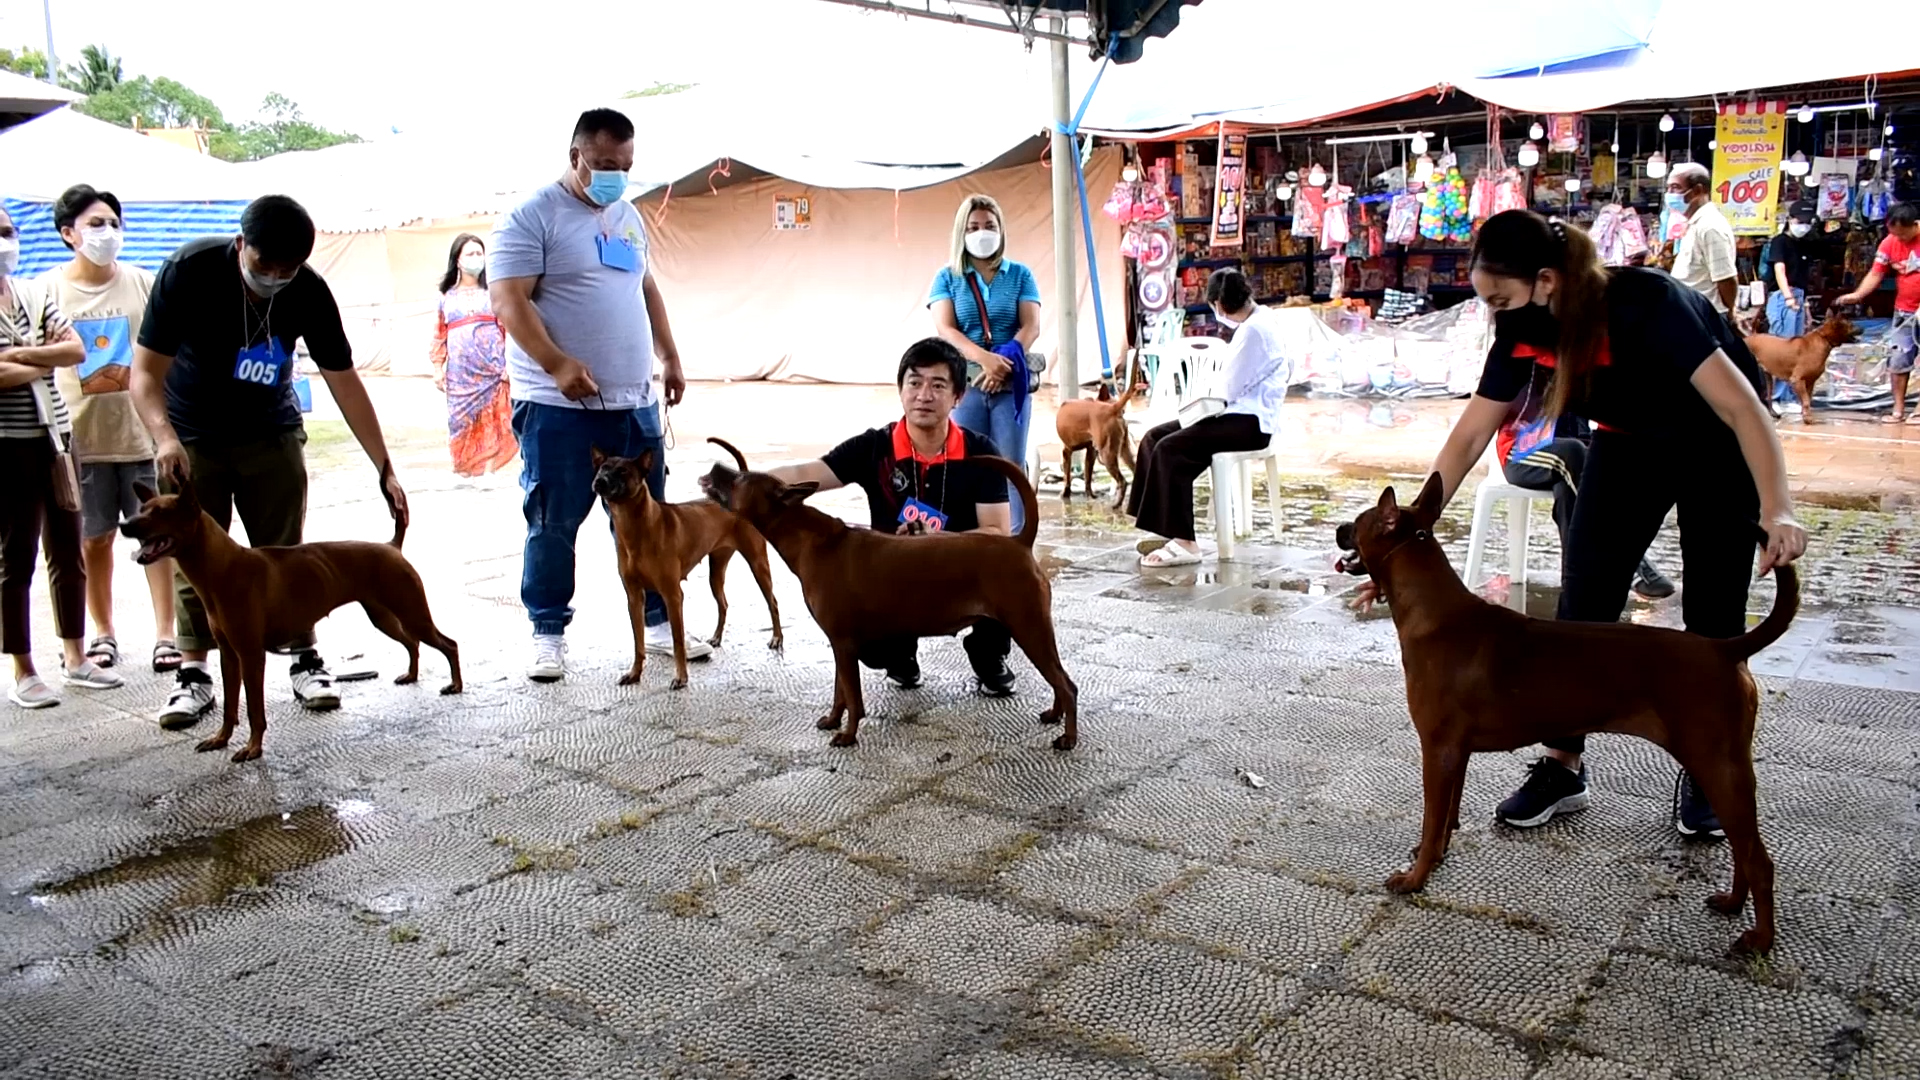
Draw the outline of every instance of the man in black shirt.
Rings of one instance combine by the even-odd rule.
[[[240,236],[207,238],[186,244],[169,259],[154,281],[135,349],[131,388],[137,410],[156,442],[156,468],[164,488],[190,480],[200,504],[225,529],[236,508],[255,547],[301,543],[307,486],[303,449],[306,437],[292,383],[295,342],[304,339],[348,425],[373,463],[395,520],[406,522],[406,495],[395,477],[373,405],[355,370],[336,301],[326,283],[305,262],[314,247],[315,228],[304,208],[287,196],[264,196],[243,211]],[[215,694],[205,659],[214,644],[203,607],[182,575],[176,575],[179,644],[185,657],[159,723],[168,729],[192,726],[212,708]],[[310,639],[267,644],[293,650],[292,684],[296,698],[313,710],[337,707],[341,699]]]
[[[950,342],[931,337],[915,343],[902,355],[897,374],[903,419],[851,437],[820,460],[768,470],[786,483],[814,482],[823,491],[856,484],[866,492],[872,528],[906,534],[936,531],[1010,533],[1008,485],[1003,475],[973,464],[970,459],[997,454],[990,440],[955,425],[949,417],[965,391],[966,358]],[[983,693],[1000,698],[1013,694],[1015,680],[1007,664],[1012,642],[1005,625],[989,620],[975,624],[963,643]],[[903,690],[920,684],[916,637],[895,637],[863,642],[860,663],[883,670]]]

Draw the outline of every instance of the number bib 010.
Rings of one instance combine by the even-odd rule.
[[[289,368],[288,355],[278,338],[268,337],[264,342],[240,350],[237,355],[234,377],[241,382],[264,387],[273,387],[279,385],[285,380]]]

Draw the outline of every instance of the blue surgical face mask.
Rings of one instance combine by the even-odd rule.
[[[623,170],[597,170],[591,170],[591,178],[585,189],[585,193],[588,199],[599,206],[607,206],[623,199],[628,187],[628,173]]]
[[[1665,208],[1671,213],[1684,213],[1688,205],[1685,195],[1680,193],[1668,192],[1665,196]]]

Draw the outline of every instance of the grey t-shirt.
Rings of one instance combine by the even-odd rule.
[[[602,393],[584,404],[564,398],[550,375],[509,336],[507,352],[512,399],[557,406],[621,409],[650,407],[654,402],[652,330],[641,286],[648,267],[648,238],[636,207],[624,200],[596,210],[557,182],[542,188],[508,214],[495,231],[488,255],[489,280],[538,277],[531,298],[556,346],[586,365]],[[631,262],[628,270],[607,263]]]

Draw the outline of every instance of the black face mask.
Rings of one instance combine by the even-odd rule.
[[[1494,324],[1497,339],[1517,342],[1541,348],[1553,348],[1557,343],[1559,327],[1557,319],[1546,306],[1529,303],[1523,306],[1494,313]]]

